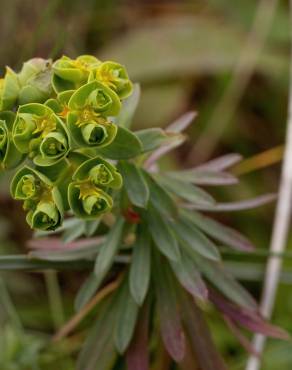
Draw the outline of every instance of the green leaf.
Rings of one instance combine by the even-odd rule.
[[[186,251],[190,250],[195,252],[201,255],[206,258],[213,260],[220,260],[220,255],[215,245],[200,231],[191,223],[184,219],[180,218],[178,221],[170,223],[169,226],[175,233],[181,242],[182,245]]]
[[[151,129],[147,129],[136,131],[135,133],[142,143],[143,151],[144,153],[152,151],[164,145],[168,145],[174,142],[178,142],[181,143],[186,139],[183,135],[179,133],[167,132],[159,128],[149,128]]]
[[[91,330],[82,348],[77,361],[77,370],[107,370],[112,367],[116,358],[116,352],[114,347],[113,332],[117,311],[114,297],[102,303],[99,309],[98,315],[94,325]]]
[[[90,237],[94,235],[96,231],[100,224],[101,220],[101,218],[100,218],[96,220],[91,220],[85,221],[85,235],[88,237]]]
[[[127,277],[124,281],[123,285],[120,289],[118,299],[116,303],[117,315],[117,324],[115,330],[115,344],[117,349],[119,353],[123,354],[126,350],[129,345],[133,335],[138,314],[138,306],[131,296],[128,283]]]
[[[122,233],[124,224],[124,220],[121,218],[119,218],[111,229],[106,238],[101,248],[95,263],[95,270],[94,270],[96,277],[103,279],[107,273],[110,268],[112,264],[117,251],[118,251],[121,241]]]
[[[85,222],[82,220],[81,219],[79,223],[74,225],[70,228],[66,229],[62,236],[62,240],[64,243],[68,243],[73,241],[77,239],[82,235],[84,234],[85,230]]]
[[[163,254],[169,259],[173,261],[178,261],[180,258],[180,252],[178,244],[175,235],[161,214],[151,205],[147,211],[143,212],[143,217],[147,220],[148,227],[155,244],[162,254]]]
[[[151,248],[151,243],[150,236],[147,229],[141,225],[142,226],[138,226],[136,236],[137,234],[137,239],[133,246],[133,250],[132,261],[130,267],[129,281],[130,289],[131,294],[133,298],[138,305],[142,305],[146,296],[148,290],[150,278]]]
[[[174,272],[182,286],[196,299],[198,299],[202,301],[206,301],[208,297],[208,290],[196,266],[190,258],[182,251],[182,257],[180,261],[176,262],[171,262],[171,266]]]
[[[118,159],[116,160],[124,159],[128,159],[133,158],[141,154],[142,150],[142,144],[137,136],[133,133],[127,129],[122,127],[118,126],[118,130],[114,140],[107,146],[103,148],[98,149],[98,153],[99,153],[110,159]]]
[[[167,191],[161,186],[157,182],[152,176],[145,171],[143,169],[143,175],[147,182],[150,192],[150,200],[153,205],[159,210],[162,215],[169,219],[173,219],[177,217],[177,213],[178,213],[176,205]]]
[[[185,351],[185,340],[184,331],[182,327],[180,315],[177,305],[177,299],[174,287],[175,285],[169,268],[165,262],[161,260],[159,255],[155,254],[154,262],[155,261],[153,273],[155,277],[155,283],[157,304],[157,308],[159,317],[161,334],[165,346],[169,354],[175,361],[179,362],[183,359]]]
[[[117,125],[127,128],[130,128],[137,107],[140,99],[140,93],[141,93],[139,84],[134,84],[134,87],[132,95],[128,98],[123,101],[122,108],[119,114],[114,120],[115,121]]]
[[[214,198],[209,194],[200,188],[192,184],[184,182],[184,181],[165,176],[160,175],[156,177],[159,181],[167,190],[188,201],[196,204],[203,205],[211,205],[215,204]]]
[[[188,251],[189,256],[191,257],[196,264],[199,270],[209,281],[211,283],[228,298],[233,302],[237,304],[242,307],[245,307],[251,309],[257,309],[257,305],[254,300],[248,292],[229,274],[221,263],[203,258],[196,253],[195,252],[189,253],[191,251]]]
[[[149,197],[149,189],[145,180],[139,168],[135,164],[123,161],[119,162],[119,169],[121,172],[123,177],[125,190],[132,204],[138,207],[146,208],[148,203]]]
[[[90,300],[94,295],[99,287],[102,281],[102,279],[98,277],[97,277],[93,274],[91,274],[84,282],[79,290],[75,299],[74,306],[76,311],[80,311]]]

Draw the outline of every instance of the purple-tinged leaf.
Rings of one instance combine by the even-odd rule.
[[[59,250],[66,251],[77,248],[87,247],[100,244],[103,240],[105,238],[101,237],[90,238],[84,239],[80,239],[80,240],[68,243],[64,243],[59,237],[51,237],[49,238],[31,239],[27,242],[27,246],[32,249],[50,250]]]
[[[197,306],[193,300],[188,297],[184,294],[180,294],[180,298],[181,312],[185,329],[189,339],[191,347],[196,357],[200,370],[227,370],[226,366],[224,362],[216,348],[214,344],[208,327],[201,311]]]
[[[148,342],[148,337],[149,315],[149,305],[146,303],[143,307],[138,319],[135,330],[134,335],[126,354],[126,361],[128,370],[149,370]]]
[[[223,318],[226,323],[229,329],[232,333],[237,339],[243,348],[249,353],[256,357],[258,357],[259,356],[258,351],[257,353],[248,339],[240,330],[234,323],[234,322],[229,319],[226,315],[223,315]]]
[[[238,184],[238,179],[234,176],[228,173],[224,172],[210,171],[212,170],[197,169],[193,169],[178,171],[172,171],[165,174],[171,178],[178,179],[183,181],[192,183],[198,185],[220,186]]]
[[[210,291],[210,299],[219,310],[232,321],[236,322],[245,328],[253,332],[280,339],[289,339],[290,337],[288,333],[281,329],[267,322],[260,314],[258,310],[252,310],[245,307],[241,307],[227,300],[221,295],[214,291]]]
[[[178,308],[176,294],[175,292],[171,274],[165,260],[160,260],[159,255],[156,256],[154,273],[156,290],[157,305],[162,339],[166,349],[170,356],[177,362],[179,362],[183,359],[185,351],[185,337],[181,322],[180,314]]]
[[[197,116],[197,112],[193,111],[190,111],[184,114],[171,124],[170,125],[166,127],[166,131],[169,132],[173,132],[178,133],[183,131],[187,129]]]
[[[210,170],[215,171],[222,171],[227,169],[231,167],[242,160],[242,156],[239,154],[235,153],[231,153],[231,154],[224,155],[215,159],[209,161],[203,164],[196,167],[198,169]]]
[[[184,211],[183,214],[187,216],[189,220],[193,223],[208,235],[215,239],[236,250],[245,251],[250,251],[254,249],[253,244],[244,236],[235,230],[218,222],[206,216],[204,216],[196,212]]]
[[[182,257],[180,261],[171,263],[172,268],[179,281],[184,288],[196,299],[202,301],[206,301],[208,297],[208,290],[201,276],[192,260],[185,255],[185,253],[182,253]]]
[[[201,210],[199,211],[222,212],[226,212],[239,211],[251,209],[267,204],[273,201],[277,198],[277,194],[266,194],[259,196],[255,198],[237,202],[223,203],[217,203],[212,205],[192,204],[184,204],[183,206],[188,209]]]

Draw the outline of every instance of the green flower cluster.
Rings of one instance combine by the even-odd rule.
[[[33,228],[44,230],[54,230],[62,224],[64,212],[71,210],[78,218],[93,219],[110,210],[113,206],[112,191],[122,186],[122,178],[113,164],[103,158],[100,150],[111,144],[117,136],[118,127],[114,122],[114,117],[118,115],[122,106],[121,101],[132,93],[133,87],[124,66],[110,61],[102,62],[93,56],[83,55],[74,60],[64,56],[54,62],[38,58],[30,60],[24,64],[20,72],[16,73],[7,67],[4,78],[0,79],[0,166],[2,170],[15,168],[26,161],[26,165],[18,170],[11,183],[11,195],[18,200],[22,200],[27,214],[27,222]]]

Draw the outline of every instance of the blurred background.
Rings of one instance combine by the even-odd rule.
[[[239,185],[211,191],[223,202],[247,199],[260,194],[277,191],[286,124],[289,75],[289,23],[288,1],[277,0],[135,0],[131,1],[101,0],[1,0],[0,25],[0,68],[3,73],[6,64],[18,70],[24,60],[34,57],[55,58],[65,54],[73,58],[81,54],[92,54],[103,60],[113,59],[126,65],[132,80],[141,84],[142,93],[135,119],[134,128],[166,126],[188,110],[196,110],[199,114],[189,131],[189,140],[161,165],[174,168],[192,166],[222,154],[236,152],[251,160],[236,169],[241,181]],[[274,203],[254,210],[214,216],[244,233],[254,242],[258,249],[254,256],[226,254],[227,265],[259,300],[273,219]],[[26,349],[32,347],[31,353],[41,347],[42,337],[53,331],[43,274],[1,273],[7,285],[1,288],[3,298],[8,290],[11,296],[5,304],[13,304],[28,333]],[[30,236],[21,211],[8,195],[8,179],[0,175],[0,254],[25,253],[27,240]],[[214,312],[210,311],[208,316],[211,329],[217,344],[231,370],[243,369],[247,355]],[[273,322],[292,332],[292,293],[292,255],[288,248]],[[264,370],[292,369],[292,344],[270,340],[264,355]],[[43,369],[66,369],[73,369],[71,354],[79,347],[71,343],[63,350],[52,348],[44,356]],[[83,276],[75,273],[62,273],[60,278],[69,315],[73,298]],[[8,337],[13,335],[13,329],[6,327]]]

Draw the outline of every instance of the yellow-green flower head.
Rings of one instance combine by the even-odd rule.
[[[65,125],[59,117],[48,107],[44,105],[36,103],[31,103],[19,107],[13,127],[13,140],[18,150],[22,153],[27,153],[29,157],[33,160],[36,165],[43,166],[50,166],[66,156],[70,148],[70,135]]]
[[[133,85],[129,78],[128,74],[125,67],[117,62],[107,61],[102,63],[95,69],[91,73],[89,77],[89,81],[96,80],[101,82],[116,92],[120,99],[127,98],[132,93],[133,89]]]
[[[21,163],[23,159],[23,155],[16,148],[12,139],[12,132],[11,134],[12,127],[15,117],[14,113],[10,112],[0,112],[0,167],[3,169],[9,169],[14,168]]]
[[[98,66],[101,62],[96,58],[89,55],[83,55],[73,60],[66,56],[64,56],[56,61],[53,65],[53,76],[52,80],[53,86],[57,94],[58,93],[68,90],[74,90],[82,85],[87,82],[90,71]]]

